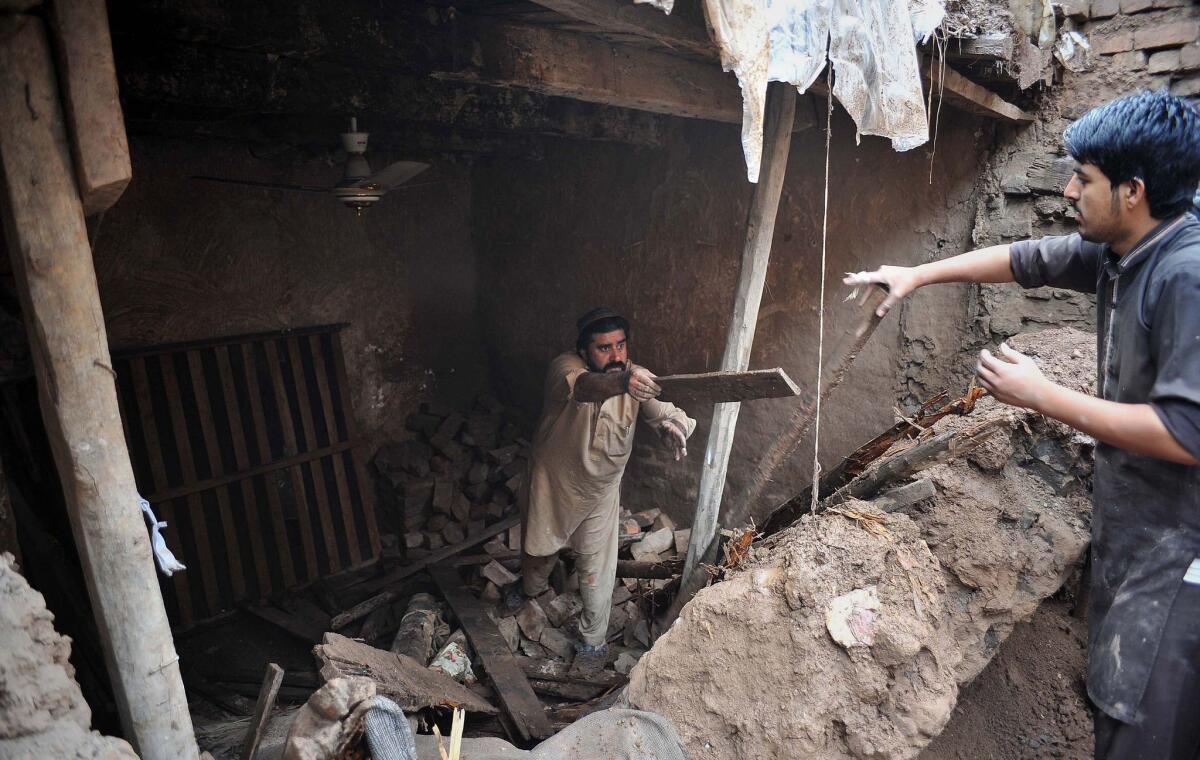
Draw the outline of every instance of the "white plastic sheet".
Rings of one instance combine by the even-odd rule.
[[[705,0],[705,11],[725,69],[736,73],[743,96],[743,145],[749,181],[758,181],[767,81],[784,81],[806,92],[823,69],[827,56],[834,66],[834,94],[852,116],[859,133],[889,137],[895,149],[904,152],[928,140],[928,124],[915,44],[931,35],[944,17],[944,0]]]

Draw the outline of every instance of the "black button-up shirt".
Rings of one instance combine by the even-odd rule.
[[[1200,222],[1188,213],[1161,223],[1121,258],[1105,246],[1084,241],[1076,234],[1011,244],[1011,267],[1018,283],[1025,287],[1055,286],[1096,294],[1098,314],[1098,395],[1110,401],[1151,405],[1174,437],[1192,454],[1200,457]],[[1156,658],[1162,631],[1188,565],[1200,555],[1200,468],[1140,455],[1098,442],[1093,490],[1092,545],[1092,585],[1089,612],[1088,692],[1093,702],[1111,716],[1127,722],[1139,722],[1138,708]]]

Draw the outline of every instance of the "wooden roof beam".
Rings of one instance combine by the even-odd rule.
[[[1029,124],[1035,119],[1032,115],[984,87],[970,80],[950,67],[935,61],[931,67],[929,59],[924,59],[920,66],[922,79],[928,85],[940,92],[946,103],[960,110],[1014,124]]]

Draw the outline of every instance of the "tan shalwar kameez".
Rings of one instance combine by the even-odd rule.
[[[697,423],[673,404],[656,400],[641,403],[626,393],[599,402],[581,402],[574,399],[574,381],[589,370],[580,356],[566,352],[552,360],[545,382],[543,411],[534,440],[523,495],[523,591],[531,597],[544,592],[558,551],[570,546],[576,553],[583,609],[579,625],[582,642],[593,646],[605,643],[616,569],[621,479],[632,448],[638,412],[658,432],[668,420],[676,422],[690,437]]]

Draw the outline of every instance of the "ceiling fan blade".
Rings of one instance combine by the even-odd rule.
[[[328,193],[331,188],[265,182],[200,175],[192,175],[190,179],[262,188],[304,192],[323,193]]]
[[[368,177],[353,184],[354,187],[370,188],[382,191],[386,191],[402,184],[429,168],[429,164],[418,162],[400,161],[391,164]]]

